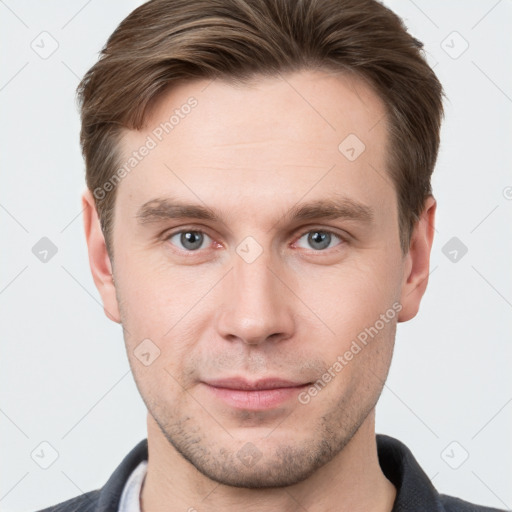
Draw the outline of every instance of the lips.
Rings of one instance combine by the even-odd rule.
[[[231,407],[236,409],[255,410],[273,409],[286,403],[297,397],[301,390],[312,384],[275,378],[268,378],[255,381],[249,381],[243,378],[230,378],[228,379],[219,379],[204,381],[202,383],[206,388],[207,392],[219,400]]]
[[[278,378],[267,378],[252,382],[242,378],[231,378],[227,379],[221,379],[204,381],[206,384],[218,388],[222,388],[236,390],[254,391],[257,390],[270,390],[280,388],[284,388],[301,387],[310,383],[303,383],[280,379]]]

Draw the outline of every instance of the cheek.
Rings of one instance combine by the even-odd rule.
[[[151,337],[145,336],[141,342],[136,325],[129,335],[125,333],[125,340],[128,356],[134,379],[141,395],[144,399],[157,402],[161,400],[156,397],[164,397],[164,400],[169,400],[176,404],[185,396],[190,385],[188,375],[184,375],[183,370],[187,363],[190,351],[185,340],[174,340],[170,335],[165,338]]]
[[[366,403],[376,401],[383,387],[390,366],[393,350],[396,326],[396,312],[395,318],[387,321],[381,320],[374,321],[361,328],[359,326],[340,340],[335,349],[332,347],[326,348],[330,353],[328,373],[333,374],[334,385],[332,386],[330,394],[334,403],[341,399],[348,403],[357,403],[361,406]]]
[[[211,287],[214,276],[208,275],[206,271],[193,266],[173,266],[163,256],[165,249],[141,250],[136,247],[125,251],[117,265],[120,306],[129,330],[135,330],[139,333],[161,337],[170,331],[173,327]]]
[[[330,329],[332,336],[345,338],[355,335],[362,329],[374,324],[399,298],[400,275],[396,268],[387,262],[385,253],[367,261],[362,257],[330,269],[322,268],[316,268],[299,279],[297,296],[304,297],[304,301]]]
[[[137,385],[144,388],[143,396],[157,394],[164,389],[170,394],[182,379],[179,372],[186,359],[189,348],[187,336],[182,333],[185,322],[180,323],[180,319],[184,317],[188,301],[181,295],[170,289],[171,283],[161,280],[154,280],[144,272],[139,272],[133,265],[130,272],[126,272],[118,284],[118,296],[126,350]]]

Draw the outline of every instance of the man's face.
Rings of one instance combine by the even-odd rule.
[[[362,81],[317,71],[263,79],[238,88],[219,80],[190,82],[176,87],[156,104],[144,130],[127,132],[122,142],[123,163],[144,144],[152,148],[118,185],[113,235],[114,269],[117,303],[105,306],[119,312],[134,378],[152,418],[168,441],[203,474],[222,483],[245,487],[285,485],[301,481],[338,454],[373,411],[389,369],[404,279],[404,260],[400,251],[396,194],[386,171],[387,136],[384,104]],[[219,220],[190,217],[166,218],[165,200],[205,207],[215,212]],[[321,202],[343,206],[340,218],[292,216],[302,205]],[[193,108],[181,109],[180,121],[167,134],[157,128],[193,96],[198,102]],[[250,387],[282,387],[273,391],[240,391],[244,383]]]

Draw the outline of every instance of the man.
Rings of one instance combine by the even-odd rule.
[[[375,435],[375,408],[390,366],[397,323],[415,317],[427,285],[436,205],[429,182],[438,152],[443,88],[420,54],[421,44],[407,33],[397,16],[374,0],[199,0],[195,2],[152,0],[132,12],[110,37],[101,57],[78,86],[82,112],[81,142],[86,163],[87,189],[83,196],[84,222],[92,274],[109,318],[122,324],[128,356],[137,386],[147,407],[148,436],[131,451],[104,487],[45,510],[64,511],[226,511],[242,507],[262,511],[473,511],[490,509],[438,494],[408,449],[396,439]]]

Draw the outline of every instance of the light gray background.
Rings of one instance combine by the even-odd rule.
[[[94,62],[108,36],[139,1],[17,1],[0,1],[1,76],[0,81],[2,185],[0,191],[1,242],[0,305],[2,336],[0,416],[2,458],[0,488],[0,508],[5,511],[33,511],[102,486],[126,453],[146,435],[145,409],[130,373],[120,326],[107,320],[90,274],[81,215],[80,194],[84,187],[84,167],[78,144],[79,120],[74,97],[78,81]],[[512,391],[511,387],[512,249],[512,182],[511,163],[512,87],[511,0],[386,1],[403,18],[411,32],[425,43],[429,58],[448,95],[440,156],[432,184],[438,201],[437,230],[432,254],[430,283],[418,317],[408,323],[399,325],[393,365],[377,410],[377,430],[405,441],[439,491],[482,504],[509,509],[512,505]],[[40,238],[47,237],[59,248],[57,254],[44,264],[31,251]],[[468,247],[468,252],[455,263],[442,253],[444,245],[455,236]],[[50,450],[39,443],[48,441],[60,455],[47,470],[36,463],[50,462]],[[52,40],[40,32],[48,32],[59,46],[46,60],[31,48],[39,44],[39,52],[51,50]]]

